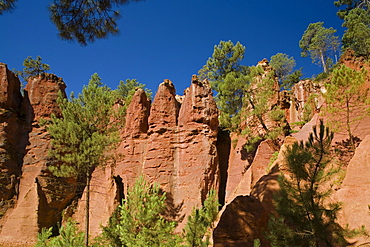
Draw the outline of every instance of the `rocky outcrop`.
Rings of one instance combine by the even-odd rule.
[[[335,194],[335,200],[343,203],[341,212],[339,215],[339,222],[344,226],[348,223],[350,229],[359,228],[364,225],[367,230],[370,226],[369,209],[370,193],[369,189],[370,183],[370,136],[368,134],[356,149],[355,155],[351,160],[346,171],[346,175],[341,186],[341,189]],[[362,243],[370,241],[363,236],[356,240],[361,241],[355,244],[358,246]]]
[[[62,210],[65,208],[74,196],[75,190],[75,181],[68,179],[62,179],[53,177],[47,170],[47,164],[53,161],[48,158],[48,151],[50,147],[50,138],[44,126],[39,125],[40,118],[49,118],[52,113],[56,114],[60,113],[59,109],[56,103],[57,96],[60,89],[64,93],[65,85],[62,79],[50,74],[44,74],[30,79],[24,91],[24,97],[22,100],[22,107],[19,108],[22,113],[22,120],[23,126],[21,134],[27,141],[26,151],[22,157],[21,162],[18,166],[21,170],[21,177],[19,181],[16,185],[18,191],[16,201],[14,208],[9,209],[5,216],[1,219],[1,225],[0,238],[2,242],[21,243],[31,243],[35,242],[37,235],[41,228],[55,226],[60,219]]]
[[[105,224],[116,206],[125,196],[129,187],[131,187],[137,178],[142,175],[151,183],[157,183],[167,194],[167,202],[171,209],[170,216],[178,220],[182,219],[191,212],[192,208],[200,206],[206,197],[207,193],[212,189],[218,190],[219,182],[219,176],[218,159],[216,145],[218,130],[218,111],[212,96],[212,92],[207,82],[201,82],[194,76],[189,87],[184,95],[182,105],[176,100],[174,84],[168,79],[159,85],[156,95],[151,106],[144,92],[138,89],[134,95],[126,115],[126,124],[121,136],[122,140],[116,151],[117,163],[110,168],[98,169],[93,172],[91,183],[99,185],[99,189],[92,189],[90,200],[97,203],[103,201],[107,204],[103,207],[91,207],[90,217],[91,233],[95,234],[99,232],[99,224]],[[84,197],[79,202],[74,218],[83,223],[84,207]],[[185,220],[179,223],[179,230],[183,227]]]

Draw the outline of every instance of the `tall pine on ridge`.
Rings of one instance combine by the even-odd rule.
[[[118,135],[113,121],[114,117],[113,107],[114,99],[112,92],[108,87],[102,85],[101,80],[97,74],[93,74],[88,85],[83,88],[82,93],[75,97],[71,93],[71,100],[65,99],[59,94],[58,103],[62,112],[62,119],[52,115],[52,123],[48,126],[48,130],[52,138],[52,148],[49,155],[58,161],[48,167],[54,175],[62,177],[69,177],[73,176],[81,180],[86,181],[86,192],[85,245],[88,246],[89,228],[89,206],[90,184],[91,174],[96,166],[103,165],[108,158],[106,153],[118,140]]]

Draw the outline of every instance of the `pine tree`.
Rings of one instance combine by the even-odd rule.
[[[296,63],[293,57],[289,57],[287,54],[282,53],[278,53],[270,58],[270,65],[274,68],[280,84],[282,86],[283,82],[287,77],[293,70],[293,69],[296,65]]]
[[[271,139],[277,143],[278,137],[285,135],[285,118],[284,113],[276,103],[271,103],[271,100],[276,96],[278,89],[275,85],[275,74],[273,70],[265,72],[261,65],[250,68],[250,72],[248,76],[248,83],[245,89],[244,107],[243,114],[243,121],[245,122],[245,126],[242,132],[248,139],[248,143],[246,147],[248,151],[253,151],[254,144],[266,139]]]
[[[15,7],[15,2],[18,0],[0,0],[0,15],[7,11],[12,11]]]
[[[59,234],[58,236],[52,237],[52,228],[47,229],[45,228],[42,229],[41,233],[38,234],[38,240],[35,247],[84,247],[84,238],[85,234],[79,231],[76,222],[69,219],[65,225],[60,227]]]
[[[192,212],[188,219],[187,223],[184,229],[185,246],[190,247],[206,247],[210,245],[209,239],[210,237],[208,236],[204,239],[208,229],[211,228],[213,223],[216,219],[218,212],[218,206],[219,208],[216,192],[213,190],[208,193],[207,199],[204,201],[204,205],[199,209],[193,208]]]
[[[334,4],[337,7],[341,7],[345,5],[347,6],[345,7],[347,8],[338,10],[337,14],[339,18],[344,19],[349,12],[354,9],[360,9],[369,10],[370,8],[370,1],[368,0],[337,0],[339,1],[335,1]]]
[[[127,197],[122,204],[118,206],[118,210],[111,218],[108,226],[103,228],[103,234],[109,241],[112,246],[143,247],[151,246],[155,247],[168,246],[166,247],[177,246],[182,242],[179,236],[174,234],[176,222],[167,220],[165,216],[166,208],[166,193],[162,193],[157,185],[150,186],[144,179],[142,176],[135,183],[133,187],[128,189]]]
[[[145,88],[146,85],[139,82],[135,79],[127,79],[124,81],[121,80],[117,88],[114,92],[115,92],[117,98],[123,101],[123,105],[121,110],[120,108],[120,114],[122,119],[125,119],[126,113],[126,111],[131,102],[132,98],[135,93],[137,88],[140,88],[144,90],[149,100],[152,96],[152,93],[150,89]]]
[[[219,45],[215,46],[213,54],[207,61],[203,68],[198,71],[201,79],[209,78],[212,89],[217,93],[215,98],[217,105],[220,110],[220,126],[232,130],[236,130],[240,122],[240,112],[243,106],[244,90],[247,81],[245,77],[248,73],[248,69],[246,66],[240,65],[240,63],[244,57],[245,47],[238,42],[234,45],[232,41],[220,41]]]
[[[110,89],[102,84],[98,75],[94,73],[88,85],[83,88],[82,92],[76,99],[72,92],[70,101],[59,95],[58,102],[62,112],[62,119],[52,115],[52,122],[47,128],[52,138],[52,148],[50,151],[50,156],[55,158],[56,162],[47,167],[54,175],[62,177],[69,177],[73,176],[80,180],[86,181],[86,218],[85,220],[86,226],[85,230],[86,236],[85,242],[88,247],[89,223],[89,205],[90,183],[91,174],[96,166],[103,165],[108,158],[107,152],[118,140],[118,136],[115,125],[112,121],[114,119],[113,108],[114,98]]]
[[[348,13],[344,18],[343,27],[347,28],[344,33],[342,40],[343,46],[343,50],[348,49],[352,49],[355,53],[356,56],[363,56],[369,59],[370,55],[370,9],[365,10],[359,8],[355,8]]]
[[[318,22],[316,23],[311,23],[303,34],[302,38],[299,42],[299,47],[302,49],[301,54],[302,57],[306,57],[310,54],[312,62],[320,64],[323,68],[327,73],[333,62],[331,55],[336,56],[340,45],[338,37],[333,35],[337,31],[332,28],[327,28],[323,27],[324,22]]]
[[[323,110],[324,114],[329,118],[329,123],[336,132],[345,129],[348,134],[351,146],[354,151],[355,148],[353,130],[353,126],[365,117],[365,116],[370,114],[370,107],[366,106],[370,103],[368,96],[369,96],[369,90],[365,86],[367,71],[363,69],[360,71],[353,70],[343,65],[335,69],[332,73],[332,80],[324,84],[326,91],[323,95],[326,101],[326,106]]]
[[[298,247],[302,246],[306,247],[313,246],[319,247],[326,246],[346,246],[346,242],[345,236],[351,232],[342,228],[336,221],[337,214],[340,209],[340,203],[336,202],[330,202],[327,200],[331,194],[330,182],[340,169],[333,161],[330,151],[333,134],[321,121],[318,127],[315,126],[306,143],[296,143],[289,147],[285,153],[287,174],[281,174],[278,181],[280,186],[280,190],[275,196],[275,204],[277,215],[271,218],[268,225],[267,239],[271,242],[271,246]]]
[[[46,72],[50,70],[50,66],[48,64],[42,63],[42,58],[38,55],[36,59],[34,59],[30,56],[28,56],[23,62],[23,67],[24,65],[23,71],[19,71],[14,69],[13,72],[22,79],[23,83],[26,83],[30,77],[39,75]]]

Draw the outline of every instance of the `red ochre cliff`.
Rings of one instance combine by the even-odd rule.
[[[209,83],[192,76],[189,87],[181,97],[177,96],[173,82],[166,79],[159,86],[152,103],[142,89],[137,89],[127,110],[124,128],[120,130],[120,143],[115,151],[116,161],[114,165],[95,169],[91,178],[90,235],[100,234],[100,225],[105,225],[116,207],[139,176],[143,175],[148,182],[159,184],[167,194],[167,202],[175,219],[179,220],[178,232],[182,229],[193,207],[200,207],[210,189],[217,190],[222,207],[215,227],[212,239],[214,246],[253,246],[254,239],[259,238],[265,247],[266,243],[263,234],[270,214],[273,210],[272,193],[279,189],[276,180],[280,171],[284,171],[284,148],[297,140],[304,140],[319,118],[318,114],[297,133],[281,141],[285,144],[280,148],[268,140],[261,142],[253,158],[248,155],[243,146],[246,142],[245,137],[218,130],[218,112]],[[52,113],[59,115],[60,111],[56,102],[59,90],[65,95],[66,86],[62,79],[52,74],[44,74],[30,78],[22,96],[18,79],[5,65],[0,63],[0,227],[0,244],[28,246],[35,243],[38,233],[44,227],[57,226],[62,220],[62,215],[70,216],[84,227],[85,203],[83,188],[72,178],[55,178],[46,167],[52,161],[48,156],[50,138],[45,127],[40,122],[41,118],[48,119]],[[335,195],[338,200],[343,201],[343,211],[339,219],[341,223],[355,227],[363,224],[369,227],[367,202],[370,198],[370,194],[366,192],[370,178],[368,166],[370,125],[366,118],[354,133],[363,140],[349,164],[342,186]],[[310,95],[320,91],[320,86],[309,81],[302,81],[293,88],[291,94],[277,90],[272,104],[279,104],[284,110],[289,124],[303,120],[302,110]],[[274,164],[268,164],[275,151],[280,153]],[[272,69],[264,59],[260,64],[267,71]],[[322,104],[319,99],[312,113],[318,112]],[[348,58],[345,62],[356,68],[360,67]],[[338,136],[338,141],[346,138]]]

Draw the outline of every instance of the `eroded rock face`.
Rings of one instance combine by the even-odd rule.
[[[127,110],[127,114],[126,119],[124,131],[124,137],[138,138],[142,134],[147,133],[149,127],[148,124],[148,119],[150,111],[150,101],[147,97],[145,91],[142,89],[137,89]]]
[[[229,204],[223,209],[221,217],[213,233],[213,242],[215,247],[232,246],[240,246],[253,247],[253,243],[256,238],[262,240],[262,244],[266,244],[263,240],[263,226],[266,226],[268,220],[269,214],[264,208],[261,202],[257,199],[247,196],[238,196]]]
[[[22,163],[22,159],[25,152],[25,147],[27,139],[27,124],[23,121],[26,115],[22,108],[22,104],[23,98],[20,92],[20,81],[12,72],[8,70],[6,64],[0,63],[0,189],[0,200],[6,201],[9,200],[18,193],[18,185],[21,172]],[[1,205],[0,216],[4,213],[3,209],[7,208],[7,205]]]
[[[344,226],[348,223],[350,229],[359,228],[364,225],[367,230],[370,226],[369,211],[368,207],[370,198],[370,193],[369,189],[370,183],[370,136],[368,134],[357,148],[354,156],[350,162],[346,171],[346,175],[344,179],[340,190],[335,194],[335,200],[343,203],[342,210],[339,215],[339,222]],[[357,244],[358,247],[361,243],[368,242],[368,239],[361,238],[361,235]]]
[[[38,122],[42,116],[44,118],[50,118],[51,113],[60,114],[60,111],[56,103],[57,96],[59,89],[64,92],[65,86],[62,79],[50,74],[44,74],[31,79],[26,87],[21,108],[23,110],[22,121],[26,126],[22,130],[24,135],[26,134],[27,145],[21,165],[21,179],[15,184],[18,191],[16,203],[1,220],[2,227],[0,234],[1,241],[16,243],[34,243],[41,228],[55,226],[60,219],[62,210],[69,204],[74,195],[76,182],[72,179],[64,179],[56,178],[50,174],[47,169],[48,162],[52,162],[48,157],[48,151],[50,147],[50,137],[47,132],[45,126],[40,126]]]
[[[132,186],[136,179],[142,175],[151,183],[157,183],[167,194],[171,217],[179,219],[189,214],[194,206],[199,207],[207,194],[212,188],[218,190],[219,178],[218,158],[216,146],[218,126],[218,111],[212,96],[212,91],[207,83],[199,82],[194,76],[191,85],[183,99],[182,106],[176,99],[174,86],[171,81],[167,80],[160,84],[151,107],[143,91],[137,90],[127,110],[126,125],[122,133],[122,140],[116,151],[117,157],[117,163],[111,169],[98,169],[93,172],[91,183],[100,185],[105,188],[105,192],[91,193],[91,201],[98,202],[104,201],[108,203],[103,207],[91,207],[90,224],[105,224],[116,206],[127,193],[128,188]],[[83,223],[84,207],[84,199],[79,201],[78,209],[74,217]],[[92,226],[91,233],[96,234],[101,230]],[[179,223],[179,231],[183,226],[185,221]]]
[[[33,109],[34,116],[34,120],[37,121],[41,118],[50,118],[51,114],[60,115],[60,110],[56,102],[58,95],[59,90],[64,98],[66,97],[65,90],[66,86],[62,78],[60,78],[53,74],[43,73],[43,74],[33,77],[29,79],[25,89],[28,92],[28,96]]]

